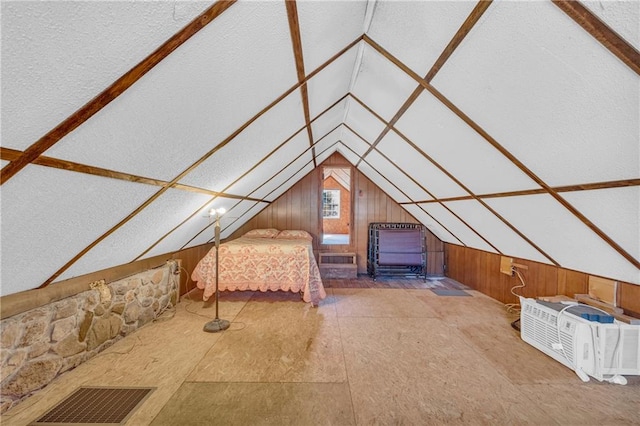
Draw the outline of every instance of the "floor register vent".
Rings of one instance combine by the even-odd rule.
[[[81,387],[29,425],[67,425],[122,425],[144,401],[155,388],[129,387]]]

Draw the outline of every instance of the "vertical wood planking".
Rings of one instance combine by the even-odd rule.
[[[512,277],[499,272],[500,255],[479,250],[443,242],[446,262],[446,276],[456,280],[503,303],[517,303],[517,298],[511,294],[511,288],[521,284],[516,275]],[[563,294],[573,298],[575,294],[588,294],[588,274],[528,260],[514,258],[514,262],[528,266],[528,270],[520,270],[526,284],[524,288],[515,290],[516,294],[520,294],[530,298]],[[618,306],[631,313],[640,314],[640,286],[627,283],[620,283]]]
[[[354,192],[353,215],[354,220],[350,244],[346,246],[333,246],[320,244],[320,235],[321,207],[320,196],[322,188],[322,167],[320,166],[313,170],[250,221],[232,234],[228,239],[234,239],[257,227],[272,227],[280,229],[300,229],[305,230],[314,236],[314,251],[354,251],[357,255],[358,273],[366,273],[368,234],[368,225],[372,222],[401,222],[418,223],[416,220],[359,171],[354,168],[352,187]],[[444,245],[434,235],[427,231],[428,262],[427,271],[431,275],[444,275]],[[336,153],[329,157],[323,165],[352,167],[345,158]]]

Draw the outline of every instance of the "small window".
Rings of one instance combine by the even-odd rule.
[[[323,218],[328,219],[340,219],[340,190],[333,190],[323,190]]]

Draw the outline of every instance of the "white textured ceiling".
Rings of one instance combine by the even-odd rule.
[[[229,209],[221,222],[225,238],[268,205],[333,153],[337,151],[443,241],[640,284],[640,270],[613,245],[640,259],[640,80],[636,72],[550,1],[493,2],[461,41],[456,35],[478,3],[470,1],[377,1],[297,1],[301,50],[296,58],[286,3],[238,1],[169,54],[121,94],[42,152],[47,161],[37,158],[1,185],[2,267],[0,289],[2,295],[38,287],[60,271],[59,280],[209,242],[214,234],[204,211],[213,206]],[[1,2],[2,168],[7,169],[28,148],[129,71],[214,3],[195,1],[65,2]],[[640,47],[640,1],[585,1],[586,8],[636,50]],[[449,54],[430,84],[413,102],[406,101],[444,52]],[[189,191],[178,185],[158,194],[167,182],[192,186]],[[304,66],[305,86],[301,90],[298,65]],[[590,220],[608,240],[584,224]],[[308,110],[313,141],[305,129]],[[550,187],[562,198],[563,204],[548,193]]]

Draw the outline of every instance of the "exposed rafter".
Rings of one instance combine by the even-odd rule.
[[[361,156],[358,164],[362,163],[362,162],[366,164],[377,173],[406,198],[411,200],[411,197],[407,194],[393,182],[390,180],[374,166],[370,163],[362,156]],[[417,206],[436,223],[444,229],[460,243],[464,246],[467,245],[450,230],[443,224],[420,206]],[[344,126],[357,137],[369,145],[371,145],[368,141],[347,125],[345,124]],[[403,172],[406,176],[410,178],[415,184],[415,180],[407,174]],[[426,189],[421,188],[426,192],[431,196],[431,195]],[[345,147],[353,152],[353,150],[347,146]],[[396,164],[390,163],[392,164],[397,168]]]
[[[382,152],[376,148],[374,148],[377,154],[384,158],[389,163],[417,186],[431,197],[435,199],[436,198],[434,194],[426,188],[414,177],[407,173],[395,163],[395,162]],[[461,217],[444,204],[440,203],[442,207],[468,228],[482,240],[499,254],[504,254],[486,238]],[[349,128],[356,136],[366,142],[364,138],[350,128]],[[379,170],[367,162],[376,172],[382,175]],[[411,199],[404,191],[403,193],[407,198]],[[450,233],[454,235],[451,231],[445,228]],[[444,227],[441,223],[437,222],[442,226]],[[429,215],[434,219],[433,216]]]
[[[596,39],[637,74],[640,75],[640,52],[628,43],[614,31],[597,17],[578,1],[574,0],[550,0],[579,25]]]
[[[552,188],[492,137],[481,127],[429,83],[424,80],[398,59],[379,45],[369,37],[365,35],[364,40],[391,62],[420,84],[440,101],[444,105],[461,119],[524,173],[541,187],[557,201],[616,251],[637,268],[640,269],[640,261],[634,257],[591,221],[584,215],[563,198]]]
[[[403,140],[444,174],[469,194],[465,199],[472,199],[477,201],[484,207],[497,217],[497,218],[556,266],[559,266],[559,263],[518,229],[476,195],[465,185],[452,174],[405,135],[389,123],[385,124],[403,139]],[[384,119],[358,98],[355,95],[351,94],[352,97],[380,121],[386,123]],[[445,209],[450,210],[447,206],[443,204],[445,200],[439,199],[429,192],[429,194],[433,199],[429,202],[441,204]],[[469,225],[464,223],[478,235],[481,236],[476,230]],[[410,204],[418,205],[419,202],[415,201]],[[376,147],[376,152],[380,152]],[[402,204],[409,204],[407,203],[399,203]],[[490,242],[489,245],[493,246]]]
[[[26,149],[21,157],[11,162],[0,171],[0,185],[4,183],[43,153],[54,145],[65,136],[78,127],[119,96],[140,79],[144,75],[185,42],[229,8],[237,0],[220,0],[207,9],[148,56],[90,101]]]
[[[424,80],[428,82],[432,80],[452,54],[491,4],[493,0],[481,0],[477,4],[433,65],[426,75]],[[362,157],[366,157],[378,144],[386,135],[389,131],[404,114],[425,89],[419,84],[388,123],[366,153]]]
[[[317,165],[316,160],[315,149],[313,148],[314,140],[310,123],[310,115],[308,89],[306,82],[306,75],[305,71],[301,36],[298,18],[297,7],[296,0],[285,0],[287,13],[295,60],[296,69],[298,81],[302,83],[300,87],[302,103],[309,143],[312,148],[312,154],[315,167]]]
[[[624,180],[610,181],[573,185],[552,187],[553,190],[559,193],[568,192],[587,191],[591,190],[608,189],[631,187],[636,186],[640,186],[640,179],[628,179]],[[480,194],[476,196],[481,199],[500,198],[508,197],[532,195],[546,194],[548,192],[544,189],[532,189],[528,190],[512,191],[507,192]],[[443,198],[438,200],[427,200],[408,203],[401,203],[399,204],[429,203],[439,201],[445,202],[469,200],[474,198],[471,196],[462,196],[460,197]]]
[[[58,270],[42,284],[37,288],[42,288],[47,286],[90,250],[129,221],[162,195],[169,188],[175,185],[189,173],[232,140],[251,124],[295,90],[338,58],[343,54],[362,40],[362,37],[358,37],[307,76],[302,82],[299,82],[293,86],[251,118],[224,140],[177,176],[167,185],[153,195],[147,200],[114,226],[95,240],[88,246],[76,255]]]
[[[73,162],[45,156],[38,156],[32,163],[32,164],[75,172],[138,183],[161,187],[166,187],[172,184],[166,181],[144,177],[97,167]],[[247,199],[247,197],[231,193],[213,191],[202,188],[176,183],[171,186],[175,189],[214,196],[218,196],[235,199]],[[22,155],[21,151],[0,147],[0,157],[2,160],[11,161],[18,158]]]
[[[295,137],[309,125],[306,125],[296,131],[276,147],[268,154],[244,173],[230,183],[223,189],[223,193],[246,177],[266,161]],[[151,250],[173,232],[179,228],[214,201],[216,197],[209,200],[189,216],[164,235],[133,260],[134,261],[138,260]],[[312,120],[311,119],[310,124],[317,120],[347,97],[347,93],[328,107]],[[269,182],[281,171],[285,170],[291,163],[290,163],[268,179],[265,180],[260,186],[249,193],[249,195],[254,193],[260,188]],[[183,245],[181,249],[185,247],[207,229],[211,227],[211,223],[206,226]],[[243,200],[253,201],[257,203],[261,202],[270,203],[270,201],[254,198],[247,196]],[[298,160],[299,156],[298,157],[292,161]]]

